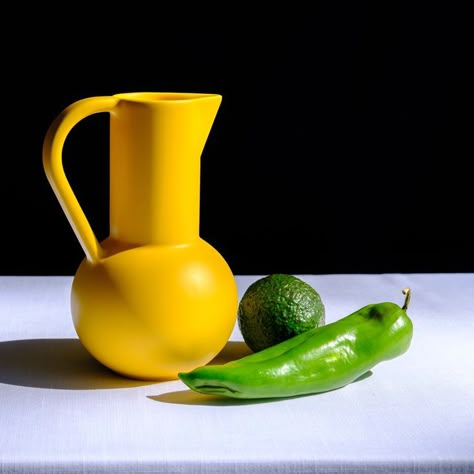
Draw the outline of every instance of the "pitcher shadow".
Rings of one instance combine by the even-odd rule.
[[[153,384],[157,382],[128,379],[119,375],[102,365],[87,352],[78,339],[68,338],[51,338],[49,339],[32,339],[5,341],[0,342],[0,383],[21,386],[37,388],[77,390],[109,389],[128,388]]]
[[[228,341],[224,347],[211,361],[208,365],[224,364],[228,362],[242,358],[253,353],[246,343],[242,341]]]

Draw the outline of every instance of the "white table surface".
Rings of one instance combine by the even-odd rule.
[[[241,401],[207,396],[190,391],[181,381],[148,383],[124,379],[103,368],[88,355],[78,341],[69,312],[69,299],[72,277],[0,277],[0,473],[231,473],[272,473],[346,472],[449,473],[474,472],[474,274],[384,274],[380,275],[299,275],[320,293],[326,308],[326,322],[332,322],[368,304],[384,301],[403,302],[402,288],[408,286],[413,290],[409,312],[414,324],[414,335],[411,347],[405,355],[375,366],[370,376],[338,390],[317,395],[270,401]],[[248,353],[237,326],[219,361],[242,356]],[[240,294],[259,276],[236,276]]]

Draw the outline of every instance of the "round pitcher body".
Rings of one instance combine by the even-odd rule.
[[[178,371],[186,371],[209,362],[223,349],[233,330],[237,316],[238,292],[234,276],[225,260],[211,245],[199,238],[191,243],[177,246],[161,245],[143,246],[115,253],[97,263],[92,263],[85,259],[78,268],[72,285],[71,307],[74,326],[83,345],[98,361],[112,370],[127,377],[147,380],[176,379]]]
[[[151,380],[177,378],[177,373],[208,363],[224,346],[232,332],[237,316],[237,290],[234,277],[227,263],[215,249],[199,237],[200,187],[200,171],[201,155],[221,101],[220,94],[144,92],[85,98],[70,105],[55,119],[48,130],[43,147],[43,163],[46,175],[86,256],[76,273],[73,283],[71,301],[72,316],[77,333],[85,348],[102,364],[126,377]],[[63,146],[68,135],[78,122],[96,113],[108,113],[110,117],[110,151],[109,236],[104,242],[99,242],[66,177],[62,162]]]

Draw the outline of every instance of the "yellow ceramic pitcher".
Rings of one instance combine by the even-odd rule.
[[[238,298],[234,275],[223,257],[199,236],[200,188],[200,163],[201,155],[222,99],[219,94],[137,92],[87,98],[74,102],[62,112],[51,125],[46,135],[43,148],[43,164],[48,179],[85,253],[85,257],[74,276],[71,294],[71,309],[74,326],[83,345],[98,361],[116,372],[128,377],[147,380],[174,379],[179,371],[187,371],[209,362],[226,344],[236,321]],[[90,115],[103,112],[110,113],[110,225],[108,238],[99,243],[66,178],[62,163],[62,149],[68,134],[79,121]]]

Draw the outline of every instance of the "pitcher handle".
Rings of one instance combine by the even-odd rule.
[[[99,96],[79,100],[68,106],[51,124],[46,134],[43,146],[43,166],[49,182],[77,238],[83,249],[88,260],[92,263],[98,262],[102,256],[102,249],[65,175],[62,160],[63,147],[67,136],[75,125],[88,116],[103,112],[109,112],[115,107],[119,100],[118,98],[109,96]]]

